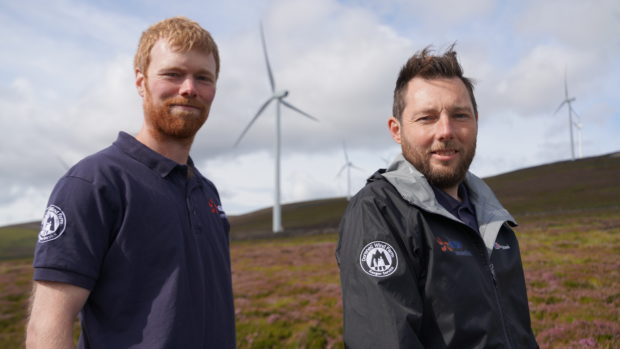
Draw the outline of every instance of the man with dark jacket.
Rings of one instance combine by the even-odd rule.
[[[503,208],[487,185],[467,170],[475,154],[478,123],[478,114],[471,81],[464,76],[452,46],[444,54],[433,56],[428,48],[413,55],[403,67],[398,77],[394,94],[393,116],[389,118],[388,125],[392,138],[401,145],[402,153],[387,168],[374,174],[363,189],[352,199],[341,222],[339,243],[336,254],[340,268],[343,296],[345,346],[352,348],[538,348],[531,328],[525,282],[518,242],[511,227],[516,226],[514,218]]]

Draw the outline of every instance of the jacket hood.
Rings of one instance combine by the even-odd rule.
[[[398,192],[407,202],[428,212],[438,214],[450,219],[463,223],[462,221],[453,215],[438,202],[430,185],[424,176],[409,162],[400,153],[383,173],[374,174],[382,176],[395,187]],[[498,232],[502,225],[506,223],[512,226],[517,226],[516,221],[497,199],[490,188],[479,178],[470,172],[466,173],[465,184],[469,190],[471,202],[475,205],[480,234],[490,255],[493,249]]]

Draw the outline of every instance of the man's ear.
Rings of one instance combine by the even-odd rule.
[[[144,97],[145,93],[145,89],[146,79],[144,75],[140,70],[141,69],[137,68],[135,70],[135,84],[137,88],[138,92],[141,97]]]
[[[388,126],[390,133],[392,137],[396,143],[401,144],[401,128],[400,123],[398,119],[392,116],[388,120]]]

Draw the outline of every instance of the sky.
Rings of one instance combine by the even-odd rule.
[[[352,192],[359,190],[374,171],[384,166],[401,151],[388,134],[387,120],[391,113],[392,93],[399,69],[412,54],[429,45],[440,53],[454,42],[466,76],[473,78],[480,116],[477,153],[470,171],[482,177],[571,158],[568,113],[566,108],[554,113],[564,98],[565,77],[582,130],[575,129],[575,148],[580,137],[583,156],[588,157],[620,151],[620,4],[617,0],[507,1],[479,0],[466,1],[370,0],[304,0],[152,1],[0,0],[0,220],[0,226],[41,219],[54,183],[77,161],[110,145],[122,130],[134,135],[142,126],[142,103],[134,84],[132,61],[140,34],[150,25],[164,18],[180,15],[192,18],[212,33],[220,49],[221,67],[216,97],[207,122],[196,136],[191,155],[199,170],[218,186],[224,210],[230,215],[246,213],[273,205],[274,175],[274,122],[276,110],[272,103],[235,148],[234,142],[271,92],[258,29],[262,23],[277,90],[289,90],[288,102],[319,119],[317,123],[285,108],[282,113],[282,199],[283,203],[347,196],[347,175],[338,173],[345,163],[343,144],[355,169],[351,171]]]

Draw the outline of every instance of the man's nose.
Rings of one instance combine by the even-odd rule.
[[[185,97],[190,98],[196,97],[197,94],[196,85],[192,77],[188,77],[183,80],[183,81],[180,87],[179,94]]]
[[[454,135],[454,126],[451,117],[448,115],[442,114],[439,119],[437,123],[437,137],[440,139],[452,139]]]

